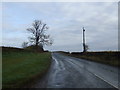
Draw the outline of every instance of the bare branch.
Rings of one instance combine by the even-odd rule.
[[[35,30],[32,28],[28,28],[27,31],[32,32],[30,33],[35,34]]]
[[[35,30],[38,30],[40,26],[41,24],[42,26],[42,22],[38,20],[35,20],[33,24],[33,28],[34,26]]]
[[[23,42],[22,45],[23,48],[26,48],[28,46],[28,42]]]
[[[42,23],[40,20],[35,20],[32,25],[32,28],[29,28],[26,30],[33,34],[33,36],[29,37],[29,40],[31,43],[35,43],[36,46],[41,45],[52,45],[53,42],[51,38],[50,39],[50,35],[46,35],[45,32],[49,27],[48,28],[47,24]]]

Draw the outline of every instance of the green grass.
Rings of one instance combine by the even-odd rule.
[[[48,52],[43,53],[27,52],[22,51],[16,52],[18,51],[14,52],[12,52],[8,51],[10,52],[3,51],[2,56],[2,84],[3,88],[11,88],[20,87],[35,79],[37,77],[42,77],[44,74],[48,69],[50,65],[51,61],[51,54]]]

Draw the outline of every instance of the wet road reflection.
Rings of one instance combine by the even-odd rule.
[[[57,53],[52,53],[52,64],[50,69],[47,75],[43,81],[46,85],[43,87],[48,88],[118,88],[118,69],[114,67],[109,66],[85,60],[72,57],[70,57]],[[39,83],[33,86],[34,87],[38,88],[42,86]]]

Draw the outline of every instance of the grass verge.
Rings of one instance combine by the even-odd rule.
[[[93,52],[79,53],[72,53],[70,54],[65,52],[61,52],[64,53],[66,55],[72,56],[75,57],[84,59],[97,62],[109,65],[118,67],[119,65],[120,67],[120,63],[118,59],[120,56],[119,57],[120,53],[120,52]]]
[[[23,86],[29,82],[33,80],[37,77],[42,77],[44,74],[48,69],[50,65],[51,61],[51,54],[48,52],[43,53],[27,52],[22,51],[16,52],[18,51],[13,52],[15,51],[9,52],[11,51],[6,52],[6,51],[4,52],[3,50],[2,55],[2,88],[18,88]]]

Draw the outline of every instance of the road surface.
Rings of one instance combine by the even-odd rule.
[[[39,80],[31,87],[38,88],[118,88],[118,68],[113,67],[98,63],[85,60],[72,57],[63,55],[59,53],[52,53],[52,64],[50,69],[46,76],[41,80],[39,82]]]

